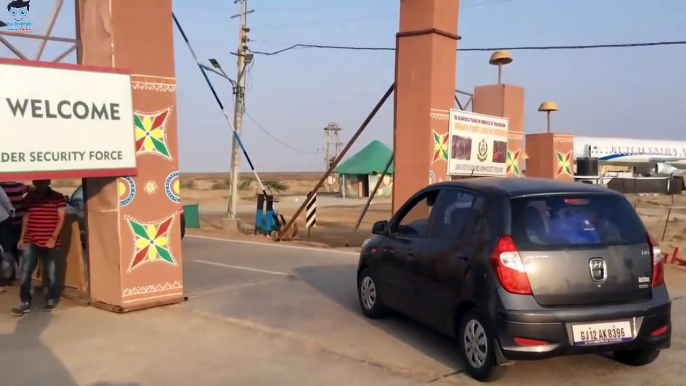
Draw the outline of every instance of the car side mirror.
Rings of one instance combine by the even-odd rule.
[[[379,221],[373,224],[372,231],[373,234],[380,235],[385,235],[387,232],[388,225],[388,221],[383,220],[385,221]]]

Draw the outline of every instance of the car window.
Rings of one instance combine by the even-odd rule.
[[[622,197],[606,195],[590,195],[584,196],[577,195],[573,196],[553,196],[512,199],[512,236],[519,248],[543,249],[557,247],[619,245],[632,245],[646,243],[646,231],[641,221],[628,201]]]
[[[438,190],[433,190],[420,197],[416,203],[407,210],[403,210],[404,214],[397,220],[395,230],[398,235],[412,237],[426,237],[428,234],[429,218],[434,204],[438,195]]]
[[[82,186],[79,186],[74,192],[71,197],[69,201],[70,206],[78,207],[82,205],[83,205],[83,191]]]
[[[481,219],[481,215],[483,212],[485,200],[481,197],[469,192],[453,189],[444,189],[439,195],[432,219],[431,232],[431,237],[449,239],[459,237],[470,231],[475,231],[477,224]]]

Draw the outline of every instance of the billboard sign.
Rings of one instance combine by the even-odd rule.
[[[0,59],[0,156],[0,180],[48,179],[90,177],[110,177],[136,174],[136,160],[131,81],[131,76],[116,69],[104,68],[93,69],[74,65],[32,62]]]
[[[449,146],[448,175],[461,176],[506,176],[506,171],[508,134],[508,122],[507,118],[486,115],[460,110],[450,110]]]

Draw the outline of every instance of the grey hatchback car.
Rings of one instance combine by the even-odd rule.
[[[531,178],[477,178],[429,185],[410,198],[389,221],[380,221],[373,225],[373,235],[362,247],[357,276],[358,297],[363,314],[370,318],[381,318],[393,309],[455,338],[467,373],[479,381],[490,381],[501,377],[505,365],[517,360],[533,360],[573,354],[612,353],[616,360],[627,365],[640,366],[653,362],[671,343],[671,303],[664,280],[664,267],[659,246],[650,236],[628,200],[620,194],[600,186]]]

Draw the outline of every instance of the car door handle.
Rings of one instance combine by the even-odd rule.
[[[407,260],[413,260],[415,255],[413,250],[407,250],[405,254],[406,261]]]

